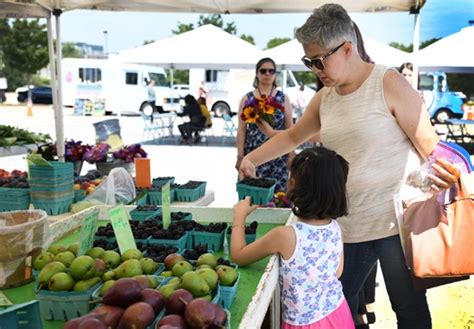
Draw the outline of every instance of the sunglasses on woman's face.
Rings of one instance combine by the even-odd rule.
[[[310,69],[311,71],[314,67],[320,70],[324,70],[325,66],[324,65],[324,60],[341,48],[345,43],[346,41],[343,42],[343,43],[331,50],[327,53],[320,57],[311,59],[305,56],[304,55],[301,59],[304,65]]]
[[[275,74],[276,70],[272,68],[268,69],[264,68],[260,68],[259,71],[260,74],[267,74],[267,73],[271,75]]]

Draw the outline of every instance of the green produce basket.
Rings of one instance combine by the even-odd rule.
[[[152,180],[152,185],[156,187],[159,187],[165,185],[168,181],[171,185],[172,184],[175,182],[175,177],[157,177]]]
[[[206,186],[206,182],[202,182],[201,184],[194,189],[190,189],[176,188],[176,197],[177,201],[184,202],[192,202],[197,200],[205,195]]]
[[[149,218],[153,216],[155,216],[161,214],[161,208],[158,209],[153,211],[140,211],[135,208],[130,213],[131,219],[133,220],[144,221]]]
[[[162,193],[161,191],[153,190],[149,190],[148,193],[149,204],[154,205],[162,205]],[[170,203],[175,202],[176,200],[176,193],[174,189],[170,189]]]
[[[78,190],[74,190],[74,203],[81,201],[85,198],[86,194],[85,190],[80,189]]]
[[[0,211],[26,210],[29,208],[30,202],[30,189],[24,188],[16,188],[0,187]]]
[[[91,309],[92,304],[89,303],[93,292],[97,289],[100,284],[100,282],[88,290],[79,292],[71,291],[57,291],[39,290],[36,294],[36,298],[39,302],[40,313],[42,319],[49,320],[67,321],[76,317],[82,316],[88,313]]]
[[[74,196],[71,192],[71,196],[63,200],[47,200],[35,199],[32,194],[32,202],[36,210],[37,209],[41,209],[45,210],[48,215],[59,215],[63,213],[68,212],[71,204],[73,203],[73,198]]]
[[[238,195],[239,200],[243,199],[247,196],[251,196],[251,202],[254,204],[264,205],[270,202],[274,194],[274,190],[276,185],[276,179],[268,178],[274,181],[274,183],[271,187],[267,188],[259,187],[243,184],[239,182],[236,184]]]
[[[197,245],[202,244],[207,244],[208,249],[216,252],[222,250],[225,236],[226,228],[219,233],[213,233],[202,231],[193,230],[193,244],[192,249]]]
[[[231,306],[236,296],[239,284],[240,284],[240,273],[238,273],[238,275],[237,279],[232,286],[224,286],[219,283],[220,302],[220,305],[226,309],[230,309]]]
[[[35,300],[30,302],[21,304],[14,305],[3,310],[0,310],[0,329],[42,329],[43,327],[40,315],[39,308],[39,302]]]
[[[148,240],[148,245],[154,245],[158,244],[168,246],[173,246],[179,249],[184,249],[186,248],[186,244],[188,237],[188,232],[186,232],[183,236],[176,240],[168,239],[155,239],[151,237]]]

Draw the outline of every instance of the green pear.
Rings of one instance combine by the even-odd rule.
[[[177,284],[179,287],[181,284],[181,279],[177,277],[173,277],[166,283],[169,284]]]
[[[212,296],[208,294],[209,295],[206,295],[195,299],[202,299],[207,301],[211,301],[213,298]]]
[[[74,243],[68,246],[67,250],[71,252],[76,256],[77,256],[80,246],[80,244],[78,243]]]
[[[86,256],[87,255],[95,259],[95,258],[99,258],[105,251],[102,247],[94,247],[90,249],[86,252]]]
[[[151,275],[147,275],[148,279],[149,278],[152,290],[153,289],[157,289],[155,288],[159,285],[158,278],[155,276]]]
[[[98,258],[95,259],[95,265],[94,263],[95,269],[95,275],[93,276],[101,277],[106,271],[106,264],[102,259]]]
[[[53,254],[49,252],[42,252],[41,254],[36,257],[33,263],[33,267],[34,269],[39,271],[40,270],[47,264],[53,261],[54,261],[54,254]]]
[[[167,277],[171,277],[173,275],[172,272],[173,271],[164,271],[160,273],[160,276]]]
[[[67,267],[70,267],[70,265],[75,258],[75,255],[70,251],[67,251],[56,254],[53,259],[62,263]]]
[[[139,260],[139,259],[143,258],[143,256],[140,250],[136,249],[129,249],[122,254],[121,258],[122,262],[123,262],[130,259],[135,259]]]
[[[227,266],[221,266],[216,272],[219,278],[219,283],[224,286],[231,286],[234,284],[238,277],[238,273],[234,268]]]
[[[59,245],[52,245],[46,250],[49,252],[55,255],[56,255],[62,252],[67,251],[67,248],[65,246]]]
[[[191,271],[182,275],[181,282],[181,287],[190,292],[195,298],[204,296],[210,293],[210,288],[205,279],[200,276],[197,272]]]
[[[48,289],[51,291],[70,291],[74,286],[75,282],[71,275],[67,273],[61,272],[53,275],[50,279],[48,283]]]
[[[115,277],[119,279],[122,278],[131,278],[135,276],[143,274],[142,268],[139,260],[135,259],[130,259],[125,261],[121,264],[114,270],[115,274]]]
[[[104,282],[107,281],[114,279],[115,279],[115,272],[112,270],[108,270],[110,271],[105,272],[103,276],[102,275],[102,279]]]
[[[45,265],[38,275],[38,283],[40,287],[46,287],[51,277],[55,274],[63,272],[66,272],[66,266],[62,263],[57,261],[53,261]]]
[[[92,277],[92,278],[85,280],[81,280],[76,282],[73,288],[74,291],[85,291],[89,289],[90,289],[101,281],[100,277]]]
[[[139,260],[144,274],[152,274],[156,272],[159,266],[157,262],[150,258],[143,258]]]
[[[210,253],[205,253],[198,257],[196,265],[198,266],[205,265],[211,266],[209,267],[214,268],[217,266],[217,258],[214,254]]]
[[[102,286],[101,286],[99,290],[99,294],[101,297],[105,295],[106,293],[110,288],[116,281],[117,280],[106,280]]]
[[[91,278],[95,276],[96,272],[95,261],[92,257],[86,255],[82,255],[74,259],[70,266],[70,270],[71,274],[75,279],[80,280],[86,280]]]
[[[158,290],[165,296],[163,297],[168,298],[174,291],[178,289],[178,285],[174,284],[167,284],[163,286],[161,286]]]
[[[206,264],[203,264],[199,266],[198,265],[197,269],[201,269],[205,268],[212,269],[212,267]]]
[[[208,284],[211,291],[217,286],[218,280],[218,276],[216,272],[212,269],[206,268],[202,268],[195,271],[206,281],[207,285]]]
[[[105,262],[108,269],[113,269],[117,267],[120,263],[121,261],[121,257],[119,253],[115,251],[111,250],[107,250],[102,254],[101,254],[99,258],[103,260]]]
[[[185,261],[179,261],[173,266],[172,271],[173,276],[181,277],[184,273],[188,272],[193,270],[193,267],[189,262]]]

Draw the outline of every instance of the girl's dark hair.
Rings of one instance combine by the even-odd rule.
[[[259,84],[258,75],[258,71],[263,64],[268,62],[272,64],[274,69],[276,70],[276,64],[274,60],[268,57],[266,57],[259,60],[256,65],[255,73],[255,77],[253,82],[253,86],[254,88],[258,88]],[[273,86],[276,87],[277,87],[276,80],[276,78],[273,82]]]
[[[301,219],[334,219],[348,214],[348,203],[346,195],[346,184],[349,168],[348,162],[341,156],[335,152],[320,146],[305,149],[295,157],[292,163],[291,168],[290,180],[288,188],[288,198],[293,204],[293,213]]]
[[[189,94],[184,97],[184,101],[186,105],[198,105],[198,104],[194,96],[190,94]]]
[[[405,68],[411,71],[413,71],[413,64],[410,62],[406,62],[402,64],[398,69],[398,70],[401,74],[404,68],[405,70]]]

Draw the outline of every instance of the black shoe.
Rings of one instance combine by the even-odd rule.
[[[368,323],[371,324],[375,323],[376,319],[375,313],[373,312],[367,312],[366,315]]]

